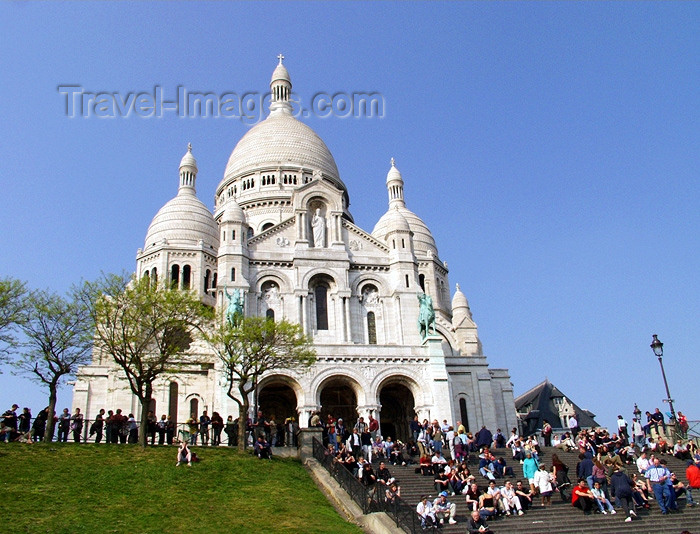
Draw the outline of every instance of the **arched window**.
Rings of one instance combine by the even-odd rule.
[[[190,290],[191,276],[191,268],[188,264],[183,267],[182,274],[182,289],[186,290]]]
[[[328,313],[327,298],[328,288],[323,284],[318,284],[314,289],[316,312],[316,324],[317,330],[328,330]]]
[[[232,229],[231,236],[232,241],[235,241],[236,237],[236,232],[237,231],[233,230]]]
[[[266,311],[266,317],[269,321],[270,320],[274,321],[275,317],[275,313],[273,309],[269,308]]]
[[[157,268],[154,267],[151,272],[151,282],[153,286],[156,286],[158,281]]]
[[[424,293],[425,291],[425,276],[424,274],[420,274],[419,277],[419,284]]]
[[[374,312],[371,311],[367,313],[367,316],[368,340],[369,344],[377,344],[376,321]]]
[[[150,273],[147,269],[143,275],[142,279],[143,278],[146,284],[146,285],[150,285]]]
[[[175,264],[174,264],[171,269],[171,287],[175,289],[179,288],[180,273],[180,269],[179,265]]]
[[[464,398],[460,398],[459,402],[460,410],[461,421],[467,432],[469,432],[469,425],[466,401]]]
[[[190,414],[194,414],[195,417],[198,417],[199,413],[198,404],[198,399],[193,397],[190,401]]]
[[[247,239],[249,240],[253,238],[254,236],[254,232],[252,228],[248,228],[247,233]]]
[[[216,288],[217,286],[217,273],[214,273],[213,278],[212,284],[212,288]]]
[[[211,276],[211,272],[208,268],[205,273],[204,282],[204,290],[205,294],[206,294],[210,286]]]
[[[170,415],[173,422],[177,425],[178,399],[178,392],[179,388],[177,382],[170,382],[169,389],[169,396],[168,409],[169,413],[166,415]]]
[[[274,226],[275,225],[271,222],[267,222],[269,223],[265,223],[262,227],[262,231],[264,231]]]
[[[407,273],[405,276],[405,280],[406,288],[408,288],[410,287],[409,282],[409,276]]]
[[[230,281],[234,282],[235,280],[235,267],[232,267],[231,270],[230,277]]]

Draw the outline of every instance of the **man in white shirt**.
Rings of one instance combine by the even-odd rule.
[[[618,433],[619,437],[624,440],[625,445],[628,441],[629,437],[627,429],[627,422],[622,415],[618,415],[617,422],[618,429]]]
[[[510,510],[514,508],[517,510],[518,515],[523,515],[522,506],[513,486],[512,482],[509,480],[505,482],[505,486],[500,489],[502,499],[507,515],[510,515]]]
[[[573,437],[577,436],[580,429],[579,430],[579,425],[576,417],[575,414],[569,417],[568,426],[571,432]]]
[[[421,517],[421,526],[425,529],[433,525],[437,525],[437,520],[434,512],[432,503],[428,499],[427,495],[422,495],[420,501],[417,506],[416,510],[417,514]]]
[[[632,434],[632,439],[635,446],[641,449],[644,445],[645,441],[645,436],[643,428],[640,422],[636,416],[633,420],[631,430]]]

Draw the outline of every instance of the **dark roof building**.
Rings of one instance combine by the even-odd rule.
[[[516,398],[515,405],[521,428],[521,435],[527,435],[532,434],[541,429],[546,420],[554,428],[568,428],[569,417],[575,413],[580,427],[598,427],[598,423],[594,420],[595,414],[587,410],[581,408],[567,397],[547,379]]]

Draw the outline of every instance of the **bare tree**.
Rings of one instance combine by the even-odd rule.
[[[223,365],[227,383],[227,395],[239,405],[238,448],[244,450],[246,441],[245,436],[247,418],[250,407],[250,394],[255,391],[259,379],[267,372],[283,368],[290,369],[308,367],[316,361],[316,353],[308,337],[304,335],[301,326],[283,320],[278,322],[271,319],[259,317],[248,317],[239,321],[237,325],[225,320],[214,328],[214,332],[205,335]]]

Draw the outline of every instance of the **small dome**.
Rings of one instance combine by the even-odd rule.
[[[464,308],[468,309],[469,307],[467,299],[465,295],[461,290],[459,284],[457,284],[455,293],[452,300],[452,307],[453,311],[458,310],[456,309]]]
[[[402,177],[400,172],[395,165],[395,161],[394,158],[391,158],[391,167],[387,174],[386,181],[387,185],[388,184],[393,181],[399,181],[403,183]]]
[[[190,142],[188,145],[188,150],[181,160],[180,164],[180,168],[187,166],[192,167],[197,171],[197,164],[195,159],[192,153],[192,146]]]
[[[219,245],[219,235],[218,228],[211,213],[203,203],[192,193],[188,193],[186,189],[181,189],[178,195],[163,206],[153,219],[148,229],[144,249],[145,250],[166,240],[169,245],[196,245],[201,241],[217,250]]]
[[[233,197],[231,197],[222,207],[223,212],[219,220],[219,224],[228,223],[246,223],[246,218],[245,213]]]
[[[283,55],[279,63],[273,72],[271,79],[270,86],[276,81],[285,81],[291,84],[291,80],[288,72],[286,68],[282,63]]]
[[[397,231],[410,232],[411,230],[407,220],[398,208],[392,208],[387,211],[377,224],[377,226],[382,225],[383,230],[382,234],[384,239],[387,234],[391,232]]]
[[[372,232],[372,236],[386,242],[386,236],[390,229],[389,223],[392,221],[390,214],[395,211],[401,214],[408,224],[410,230],[413,234],[413,244],[415,252],[430,252],[437,255],[437,247],[434,239],[426,224],[416,215],[404,207],[395,206],[386,212],[380,219],[375,226]]]

